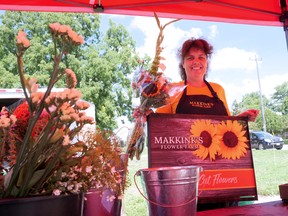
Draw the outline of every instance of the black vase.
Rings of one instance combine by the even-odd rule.
[[[83,194],[74,194],[72,195],[48,196],[42,196],[22,198],[0,199],[0,215],[7,216],[66,216],[81,216],[83,212]]]

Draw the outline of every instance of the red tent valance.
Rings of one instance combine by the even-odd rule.
[[[153,16],[153,12],[156,12],[159,17],[176,18],[210,21],[216,21],[236,23],[275,26],[279,26],[284,25],[279,20],[286,8],[281,8],[280,2],[285,5],[287,0],[203,0],[117,0],[36,0],[1,0],[0,5],[0,10],[15,10],[28,11],[51,12],[80,12],[114,14],[149,16]]]

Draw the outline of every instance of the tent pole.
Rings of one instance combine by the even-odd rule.
[[[282,13],[279,18],[281,23],[282,21],[283,23],[283,28],[285,32],[286,41],[287,49],[288,51],[288,16],[287,5],[286,0],[280,0],[280,2]]]
[[[288,51],[288,35],[287,26],[285,31],[284,29],[285,33],[286,41],[287,49]]]

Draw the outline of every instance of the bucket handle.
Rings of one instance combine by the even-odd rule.
[[[140,176],[140,174],[141,176],[140,171],[137,171],[134,175],[134,182],[136,186],[137,189],[142,196],[149,202],[158,206],[165,207],[165,208],[180,207],[186,205],[191,202],[195,200],[200,194],[202,192],[200,191],[198,196],[197,195],[193,198],[192,199],[187,201],[187,202],[176,205],[168,205],[157,203],[151,200],[144,195],[141,191],[137,184],[136,180],[136,176]]]

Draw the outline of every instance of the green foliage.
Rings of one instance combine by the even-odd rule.
[[[272,95],[271,100],[269,104],[269,105],[275,112],[279,112],[283,114],[281,115],[288,115],[288,81],[285,82],[281,84],[276,87],[275,88],[276,92]]]
[[[96,106],[97,113],[96,118],[97,124],[102,128],[108,127],[109,128],[115,128],[116,124],[113,118],[115,116],[127,115],[127,116],[131,115],[132,105],[132,91],[130,87],[131,80],[127,77],[132,71],[131,69],[136,67],[138,57],[131,54],[135,53],[135,44],[124,27],[122,26],[117,26],[110,21],[110,27],[98,47],[94,48],[92,43],[84,57],[90,60],[78,70],[83,71],[80,84],[85,99],[90,99]]]
[[[249,109],[261,109],[260,100],[260,94],[257,92],[253,92],[248,94],[247,94],[243,96],[242,102],[240,106],[242,108],[241,112],[242,111]],[[268,99],[264,96],[262,94],[263,103],[264,108],[268,102]]]
[[[260,104],[260,97],[259,93],[255,92],[254,92],[247,94],[243,97],[241,102],[237,103],[236,101],[233,102],[232,109],[232,113],[233,115],[237,115],[246,110],[251,109],[257,109],[260,111],[258,116],[255,122],[249,122],[249,129],[252,130],[263,130],[262,110]],[[266,130],[271,133],[276,134],[280,134],[284,132],[288,128],[287,123],[287,115],[283,114],[282,115],[276,112],[275,108],[274,106],[274,110],[272,110],[273,106],[271,104],[273,100],[272,98],[270,101],[265,97],[263,95],[263,103],[265,115]],[[278,95],[279,106],[283,107],[284,100],[280,98],[281,94],[284,99],[286,95],[281,93],[283,93],[283,88],[277,87],[276,86],[276,91],[273,95]],[[280,86],[285,86],[285,83]]]
[[[266,126],[267,130],[268,131],[273,134],[282,133],[283,129],[284,126],[285,128],[284,120],[283,122],[283,117],[281,115],[277,114],[271,110],[269,109],[265,109]]]
[[[238,104],[236,100],[234,100],[232,106],[232,110],[231,114],[235,116],[241,113],[241,106],[240,108],[241,104],[239,102]]]
[[[3,62],[0,62],[0,75],[1,79],[0,80],[0,84],[1,88],[21,88],[20,80],[18,75],[14,75],[14,74],[6,70],[6,69],[3,64]]]
[[[125,213],[125,215],[130,216],[134,216],[136,211],[137,212],[137,216],[147,216],[148,214],[148,210],[147,206],[148,204],[144,197],[141,195],[136,186],[133,180],[134,178],[134,174],[140,169],[146,168],[148,165],[148,153],[147,149],[149,148],[144,148],[144,150],[141,156],[141,160],[129,160],[128,166],[129,174],[128,178],[133,182],[126,190],[124,196],[123,205],[123,209]],[[143,187],[141,183],[140,178],[139,176],[136,176],[136,181],[138,186],[142,193],[143,193]]]
[[[106,33],[100,32],[100,26],[101,16],[93,14],[73,13],[48,13],[14,12],[6,11],[0,17],[1,21],[0,26],[0,43],[2,44],[0,48],[0,76],[1,74],[0,88],[13,88],[20,87],[20,81],[16,65],[15,34],[21,29],[25,31],[34,49],[28,49],[24,58],[25,70],[25,75],[36,77],[41,87],[47,86],[50,74],[53,67],[53,56],[49,55],[53,52],[53,46],[47,26],[51,23],[58,22],[63,25],[69,25],[78,33],[83,36],[85,40],[85,44],[79,47],[74,48],[69,56],[64,58],[59,69],[70,68],[75,72],[78,82],[77,87],[82,91],[84,99],[95,104],[97,126],[104,129],[114,129],[116,126],[116,117],[124,115],[131,116],[132,112],[132,93],[129,77],[135,67],[136,67],[138,58],[135,51],[135,43],[127,31],[122,25],[118,26],[111,21],[108,29]],[[58,81],[56,87],[64,87],[65,79]]]

